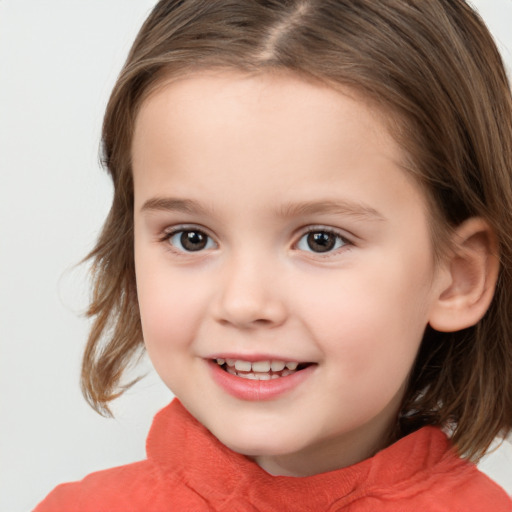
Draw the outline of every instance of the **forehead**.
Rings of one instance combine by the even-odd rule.
[[[332,87],[285,72],[268,74],[249,75],[231,71],[206,71],[161,83],[151,91],[141,106],[136,120],[132,149],[134,168],[145,167],[144,162],[150,156],[154,160],[156,156],[155,149],[168,162],[178,157],[174,143],[179,141],[179,153],[201,151],[206,156],[223,151],[232,157],[244,147],[261,145],[268,157],[272,155],[290,159],[301,158],[300,151],[316,148],[318,153],[329,146],[338,145],[340,150],[362,144],[365,140],[372,142],[360,148],[366,157],[386,158],[401,166],[404,153],[393,139],[388,128],[389,115],[359,92],[348,88]]]

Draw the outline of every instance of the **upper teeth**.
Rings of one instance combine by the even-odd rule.
[[[271,371],[276,372],[282,371],[285,367],[289,370],[296,370],[298,366],[298,362],[270,361],[271,360],[253,362],[242,360],[216,358],[216,362],[220,365],[227,363],[228,366],[233,367],[238,371],[249,372],[262,372],[262,373]]]

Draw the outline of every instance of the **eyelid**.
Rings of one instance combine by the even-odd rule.
[[[172,237],[181,232],[188,231],[197,231],[207,236],[212,241],[217,249],[218,243],[208,229],[200,225],[194,224],[181,224],[165,227],[158,236],[157,242],[167,243]],[[197,252],[197,254],[205,252],[205,249],[197,251],[187,251],[180,250],[168,243],[166,248],[174,253],[182,255],[192,255]]]
[[[324,257],[324,258],[335,255],[342,251],[344,251],[355,245],[351,236],[347,236],[346,231],[326,225],[311,225],[301,229],[293,246],[294,249],[301,250],[297,248],[298,244],[303,237],[311,233],[320,232],[332,234],[340,238],[343,242],[343,246],[332,251],[320,252],[316,253],[313,251],[304,251],[315,255],[315,257]]]
[[[207,235],[213,239],[215,238],[211,233],[209,229],[199,224],[187,223],[179,224],[169,226],[164,227],[159,234],[159,238],[165,239],[181,231],[195,231],[193,230],[199,231]]]

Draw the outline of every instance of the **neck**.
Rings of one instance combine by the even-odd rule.
[[[274,476],[307,477],[336,470],[356,464],[375,455],[379,451],[389,446],[395,426],[395,416],[392,421],[372,423],[363,427],[356,432],[321,441],[300,451],[289,454],[263,455],[251,457],[258,465],[268,473]]]

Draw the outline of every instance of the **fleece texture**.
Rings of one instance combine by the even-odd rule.
[[[425,427],[406,437],[361,463],[335,471],[304,478],[271,476],[249,459],[228,449],[188,413],[177,399],[156,415],[147,440],[147,460],[90,474],[81,481],[58,485],[33,512],[204,512],[208,511],[227,512],[316,512],[320,511],[377,512],[512,512],[512,501],[502,489],[473,465],[457,456],[444,433],[437,428]]]

